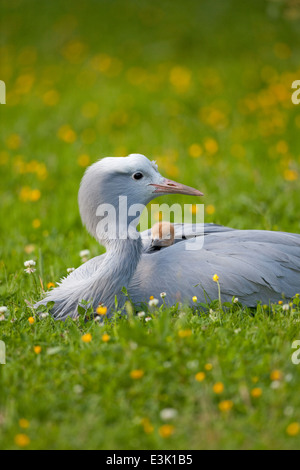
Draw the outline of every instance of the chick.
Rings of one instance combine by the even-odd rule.
[[[156,222],[158,223],[154,224],[151,230],[151,246],[158,249],[162,247],[166,247],[174,244],[175,233],[174,230],[174,226],[172,223],[168,222]]]

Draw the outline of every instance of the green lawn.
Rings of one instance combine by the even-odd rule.
[[[0,324],[0,339],[6,343],[7,363],[0,366],[0,448],[59,449],[147,449],[254,448],[275,449],[300,448],[300,365],[292,364],[292,343],[300,338],[300,308],[298,296],[291,305],[258,306],[254,312],[235,302],[220,311],[218,301],[211,305],[208,315],[182,306],[145,313],[152,320],[116,313],[112,321],[79,321],[56,322],[49,316],[28,322],[33,313],[25,301],[36,301],[72,267],[80,266],[80,250],[89,249],[92,257],[104,251],[82,228],[77,205],[77,192],[85,167],[105,155],[123,156],[137,151],[157,160],[161,174],[199,189],[205,193],[205,220],[239,228],[270,229],[300,233],[300,203],[299,192],[300,164],[300,107],[291,103],[291,82],[300,79],[300,8],[292,1],[185,0],[135,1],[78,1],[42,2],[35,0],[0,0],[0,80],[6,81],[6,104],[0,107],[1,230],[0,235],[0,305],[9,308]],[[158,201],[191,203],[190,197],[168,196]],[[36,260],[35,275],[24,273],[25,260]]]

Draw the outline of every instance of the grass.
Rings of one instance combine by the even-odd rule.
[[[85,323],[82,318],[77,321],[56,322],[50,317],[38,319],[30,326],[26,312],[16,314],[17,320],[2,327],[2,336],[7,345],[8,364],[1,367],[1,422],[1,448],[14,448],[16,436],[23,433],[30,438],[29,448],[40,449],[162,449],[249,448],[266,449],[298,447],[299,437],[287,435],[287,428],[291,423],[299,421],[299,375],[297,367],[291,362],[291,343],[300,335],[299,306],[286,314],[279,305],[270,310],[259,307],[254,315],[234,303],[228,313],[219,315],[196,314],[188,309],[163,309],[152,313],[150,321],[134,316],[126,317],[116,314],[112,321]],[[161,411],[170,408],[177,411],[176,417],[165,421],[161,418]],[[19,419],[30,421],[29,429],[20,428]],[[224,385],[222,393],[214,393],[214,384]],[[261,390],[261,396],[255,397],[253,390]],[[227,410],[221,411],[222,403]]]
[[[300,78],[300,33],[297,11],[290,2],[186,1],[184,9],[180,1],[141,2],[99,1],[50,3],[42,7],[36,0],[1,0],[0,77],[7,85],[7,104],[0,107],[1,226],[0,243],[0,304],[9,307],[5,321],[0,321],[0,339],[6,342],[7,364],[0,367],[0,448],[63,449],[154,449],[245,448],[274,449],[299,448],[299,429],[292,423],[300,423],[299,366],[292,363],[292,343],[300,338],[299,298],[285,311],[282,305],[259,306],[252,312],[236,302],[227,306],[226,314],[219,310],[218,298],[210,307],[213,313],[203,314],[199,305],[194,312],[184,306],[147,312],[151,322],[131,314],[125,317],[116,312],[113,321],[55,322],[50,316],[28,323],[32,312],[24,300],[36,300],[71,267],[80,265],[80,250],[89,249],[93,257],[103,251],[82,227],[77,208],[77,190],[85,167],[102,156],[140,152],[156,159],[163,174],[204,191],[206,221],[237,227],[299,232],[300,108],[291,103],[291,82]],[[34,277],[24,273],[23,262],[32,258],[38,263]],[[187,197],[165,197],[164,202],[192,202]],[[177,411],[167,421],[161,418],[168,407]]]

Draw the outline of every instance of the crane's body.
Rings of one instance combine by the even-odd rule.
[[[59,286],[51,291],[36,306],[54,301],[53,314],[58,320],[76,316],[78,306],[82,300],[90,302],[95,310],[100,303],[108,307],[108,312],[112,311],[116,295],[120,306],[126,299],[122,293],[122,287],[126,288],[131,299],[137,306],[148,301],[150,296],[160,299],[160,292],[166,292],[165,302],[171,305],[177,302],[192,304],[192,297],[197,296],[199,302],[208,302],[218,297],[218,286],[213,280],[214,274],[218,274],[223,301],[229,301],[235,295],[244,304],[253,308],[259,300],[265,303],[276,302],[284,298],[291,299],[300,289],[300,235],[280,232],[252,230],[237,230],[212,224],[200,224],[196,226],[175,224],[171,243],[162,244],[159,250],[149,250],[149,231],[139,234],[135,229],[138,219],[133,226],[133,218],[117,217],[115,221],[118,230],[112,232],[99,223],[99,207],[105,203],[118,210],[119,196],[127,196],[129,205],[141,203],[145,205],[156,196],[163,194],[178,193],[199,196],[203,194],[198,191],[165,179],[159,174],[155,165],[142,155],[135,154],[125,158],[107,158],[98,162],[88,169],[82,181],[79,193],[79,203],[82,220],[90,232],[106,249],[106,253],[90,260],[82,265],[61,282]],[[120,230],[129,236],[119,237]]]

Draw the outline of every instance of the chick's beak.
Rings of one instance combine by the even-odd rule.
[[[149,185],[155,188],[153,192],[153,193],[158,194],[158,193],[163,194],[179,194],[195,196],[203,196],[203,193],[196,189],[182,184],[165,178],[160,182],[162,183],[156,184],[152,183]]]

